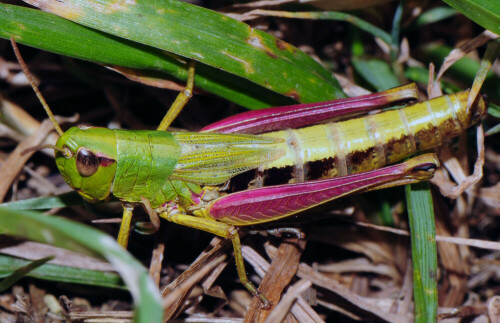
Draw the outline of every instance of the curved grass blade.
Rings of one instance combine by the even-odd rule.
[[[113,272],[86,269],[57,265],[48,263],[34,269],[27,273],[26,276],[44,280],[69,283],[74,283],[86,285],[124,289],[126,288],[122,280],[119,275]],[[29,265],[32,261],[26,260],[11,256],[0,254],[0,277],[5,277],[9,275],[18,268]]]
[[[24,265],[17,267],[11,274],[7,276],[4,280],[0,281],[0,292],[2,292],[9,288],[19,280],[28,275],[32,271],[38,268],[43,265],[47,262],[54,258],[52,257],[47,257],[40,259],[31,261],[27,261]],[[0,266],[0,270],[4,270],[4,266]]]
[[[34,212],[12,210],[2,207],[0,211],[0,226],[2,233],[16,236],[20,236],[28,239],[50,244],[88,255],[100,257],[105,259],[112,263],[125,282],[133,297],[135,304],[135,322],[162,322],[163,311],[159,292],[150,278],[145,268],[126,251],[117,244],[115,240],[99,231],[65,219]]]
[[[411,236],[412,255],[413,267],[413,277],[415,312],[415,323],[436,322],[437,318],[437,251],[435,235],[435,219],[431,191],[428,181],[405,186]]]
[[[467,86],[472,86],[476,73],[480,68],[480,64],[479,62],[468,57],[464,57],[457,61],[446,71],[445,76],[453,77],[454,79],[459,81]],[[447,46],[434,44],[434,45],[427,46],[422,48],[422,55],[418,58],[427,63],[430,62],[442,62],[448,55],[452,49]],[[488,93],[489,98],[493,101],[498,103],[500,100],[500,78],[490,71],[487,75],[482,88],[482,92]],[[439,68],[439,63],[437,67]]]
[[[184,63],[173,55],[169,55],[160,50],[88,28],[59,17],[39,10],[0,3],[0,37],[7,39],[14,37],[16,42],[63,55],[107,65],[116,65],[133,69],[158,71],[170,75],[178,80],[185,81],[187,77],[187,70]],[[292,104],[294,101],[244,79],[215,68],[199,63],[196,68],[195,83],[197,87],[209,92],[216,94],[245,107],[256,109],[271,106]]]
[[[23,200],[5,203],[1,204],[0,206],[5,207],[12,209],[23,210],[43,210],[62,207],[82,205],[83,203],[81,196],[79,196],[77,192],[73,191],[56,196],[48,197],[42,197]]]
[[[457,15],[457,11],[455,9],[444,6],[440,7],[436,7],[426,11],[419,15],[411,25],[408,29],[413,29],[418,28],[425,25],[435,23],[449,18],[455,15]]]
[[[218,68],[247,79],[268,89],[285,95],[305,103],[340,98],[345,96],[336,80],[331,73],[309,56],[291,45],[261,31],[254,29],[247,25],[217,12],[175,0],[137,1],[81,0],[67,0],[62,2],[55,0],[25,0],[25,2],[85,26],[150,46]]]
[[[323,20],[331,20],[347,22],[372,35],[379,38],[387,44],[390,45],[392,41],[390,34],[374,25],[354,15],[347,13],[334,11],[314,12],[295,12],[281,11],[257,9],[248,13],[248,15],[269,16],[276,17],[300,19]]]

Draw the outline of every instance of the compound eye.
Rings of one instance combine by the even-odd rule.
[[[97,156],[93,152],[86,148],[79,148],[76,159],[76,167],[78,172],[81,176],[86,177],[90,176],[96,173],[99,167],[99,160]]]

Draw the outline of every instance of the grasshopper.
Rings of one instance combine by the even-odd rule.
[[[471,107],[467,108],[468,91],[440,97],[394,110],[352,118],[343,121],[323,123],[325,120],[362,112],[416,96],[416,87],[412,85],[365,96],[328,102],[281,107],[243,113],[208,126],[201,132],[167,132],[167,128],[191,95],[194,76],[194,65],[190,65],[188,86],[180,95],[156,131],[144,130],[117,130],[93,127],[72,127],[63,133],[35,84],[31,83],[60,137],[55,145],[44,145],[34,149],[52,148],[55,152],[56,165],[67,183],[87,201],[93,202],[117,198],[123,203],[123,216],[118,237],[119,243],[126,249],[134,206],[142,205],[151,216],[158,216],[171,222],[209,232],[232,241],[238,275],[241,282],[252,294],[260,298],[264,307],[269,307],[270,303],[248,280],[244,266],[237,227],[260,224],[284,218],[322,204],[354,193],[429,180],[440,165],[435,154],[420,155],[399,164],[388,166],[416,153],[439,146],[478,122],[487,111],[487,103],[480,95]],[[31,77],[13,42],[15,52],[27,77]],[[230,181],[238,182],[239,188],[227,193]]]

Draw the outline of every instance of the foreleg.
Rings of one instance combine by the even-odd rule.
[[[194,82],[195,70],[195,61],[190,60],[188,64],[188,74],[187,83],[185,89],[179,93],[176,99],[161,122],[157,129],[165,131],[181,111],[193,95]]]
[[[123,205],[123,214],[119,232],[117,240],[118,244],[122,246],[123,248],[127,249],[128,242],[132,216],[133,211],[134,207],[131,205]]]

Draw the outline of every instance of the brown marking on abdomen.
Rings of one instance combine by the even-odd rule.
[[[271,168],[264,171],[264,186],[268,186],[286,184],[293,182],[295,182],[294,174],[295,166],[287,166],[280,168]]]
[[[442,135],[444,140],[452,138],[458,135],[463,132],[463,130],[459,122],[452,118],[449,118],[443,122],[438,125],[438,130]]]
[[[386,162],[389,164],[398,161],[407,156],[415,152],[414,146],[414,142],[411,141],[412,136],[403,135],[398,139],[392,139],[388,141],[388,142],[384,144],[384,148],[386,155]]]
[[[417,150],[423,150],[438,146],[441,144],[438,127],[435,126],[429,123],[426,129],[421,130],[414,134],[415,142]]]
[[[307,171],[307,180],[313,180],[326,178],[330,178],[338,176],[338,172],[336,166],[336,157],[331,157],[320,160],[307,162],[306,161],[305,168]]]
[[[346,161],[349,174],[358,173],[367,170],[375,169],[370,165],[378,165],[378,156],[374,147],[373,146],[363,151],[355,151],[351,152],[346,155]]]

